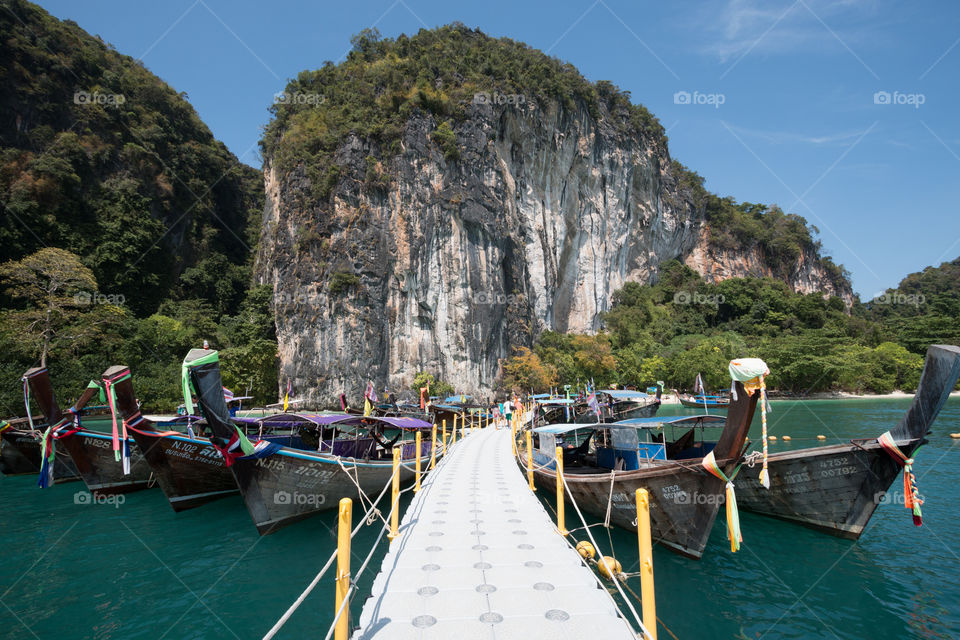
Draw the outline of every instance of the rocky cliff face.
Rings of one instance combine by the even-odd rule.
[[[293,378],[294,387],[323,402],[342,390],[355,395],[366,378],[389,388],[409,387],[417,371],[428,370],[462,388],[482,393],[492,388],[513,345],[529,345],[542,330],[586,332],[595,331],[614,291],[630,280],[645,282],[657,277],[659,264],[678,257],[711,279],[762,273],[760,256],[718,254],[706,246],[705,217],[677,176],[664,144],[613,127],[613,114],[590,115],[586,108],[571,111],[554,102],[532,100],[519,105],[469,104],[466,118],[453,128],[460,159],[444,159],[434,117],[417,112],[407,121],[399,153],[388,159],[376,143],[353,136],[343,139],[334,156],[339,172],[330,200],[319,202],[314,183],[299,169],[280,175],[268,156],[265,163],[267,203],[257,265],[258,278],[274,287],[282,379]],[[794,287],[819,291],[817,267],[800,265]]]
[[[831,275],[817,256],[808,251],[803,252],[795,264],[791,266],[788,273],[779,273],[772,269],[758,248],[736,251],[726,250],[709,244],[708,232],[704,229],[699,240],[692,250],[682,258],[684,263],[699,273],[706,279],[713,282],[739,277],[770,277],[784,280],[794,291],[807,294],[817,292],[842,298],[848,307],[854,303],[854,295],[848,281],[839,283]]]

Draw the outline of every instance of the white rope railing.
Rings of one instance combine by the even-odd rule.
[[[636,623],[647,638],[653,637],[644,625],[641,619],[630,600],[626,596],[605,556],[599,552],[600,547],[596,542],[578,505],[573,494],[569,489],[565,475],[561,475],[561,477],[566,495],[568,495],[582,524],[594,548],[598,550],[600,557],[598,564],[602,563],[608,574],[611,578],[619,593],[632,614]]]
[[[338,550],[335,549],[320,571],[300,595],[263,638],[263,640],[271,640],[310,594],[328,570],[337,556]],[[377,518],[373,515],[377,505],[391,486],[394,477],[399,471],[399,466],[390,476],[381,492],[368,510],[360,520],[356,527],[351,531],[350,538],[354,537],[365,524],[372,524]],[[388,519],[380,516],[384,523],[383,530],[387,527]],[[392,505],[387,517],[391,516],[394,506]]]

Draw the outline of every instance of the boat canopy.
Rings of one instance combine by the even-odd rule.
[[[644,428],[656,428],[663,425],[691,425],[700,424],[704,426],[724,426],[727,417],[710,415],[699,415],[697,416],[657,417],[643,418],[637,418],[611,423],[575,424],[555,424],[538,427],[533,429],[533,433],[544,434],[562,434],[578,430],[595,430],[599,429],[624,430],[634,430]]]
[[[603,394],[607,395],[616,400],[620,400],[622,401],[634,399],[646,399],[650,396],[644,392],[633,390],[622,390],[611,389],[607,390],[598,390],[597,393]]]
[[[712,415],[696,415],[692,416],[655,417],[639,418],[633,418],[612,423],[612,425],[620,425],[638,428],[647,428],[647,427],[667,424],[674,425],[681,425],[695,423],[700,423],[706,426],[723,426],[726,421],[726,416]]]
[[[561,406],[568,405],[572,405],[576,403],[576,400],[572,399],[558,398],[551,398],[543,400],[537,400],[538,404],[546,406],[554,405]]]
[[[253,424],[265,424],[291,426],[308,422],[320,426],[338,425],[347,426],[356,426],[372,423],[379,423],[390,427],[402,429],[431,429],[433,424],[413,417],[387,416],[365,416],[353,414],[329,413],[286,413],[260,418],[240,418],[235,421]]]
[[[462,403],[467,401],[471,399],[471,395],[459,394],[457,395],[449,396],[443,401],[448,404],[455,403]]]
[[[431,408],[435,410],[443,410],[451,412],[458,413],[462,411],[464,407],[460,405],[444,404],[432,404]]]

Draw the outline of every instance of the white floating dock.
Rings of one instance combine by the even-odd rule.
[[[362,611],[353,639],[509,639],[637,639],[637,635],[620,615],[611,596],[598,586],[595,576],[557,532],[554,522],[534,495],[512,457],[509,429],[487,429],[473,433],[458,443],[427,477],[404,515],[398,537],[392,543]]]

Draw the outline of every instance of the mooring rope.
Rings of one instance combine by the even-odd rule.
[[[605,557],[601,553],[600,560],[606,569],[608,574],[613,578],[613,582],[624,601],[633,615],[636,622],[643,633],[649,637],[653,637],[643,624],[631,601],[627,597],[623,591],[610,566]],[[573,494],[569,489],[565,475],[560,475],[566,493],[570,498],[575,510],[583,525],[587,524]],[[589,528],[585,528],[586,532],[595,549],[599,549],[599,545],[596,542]]]
[[[262,639],[267,640],[272,639],[309,595],[332,565],[339,551],[335,549],[320,571],[308,585],[300,595]],[[366,512],[357,525],[351,532],[350,536],[351,540],[364,525],[372,524],[376,517],[372,515],[373,508]],[[374,504],[379,503],[392,483],[393,479],[392,473]],[[393,506],[387,516],[392,515]],[[384,518],[385,527],[387,522]]]

